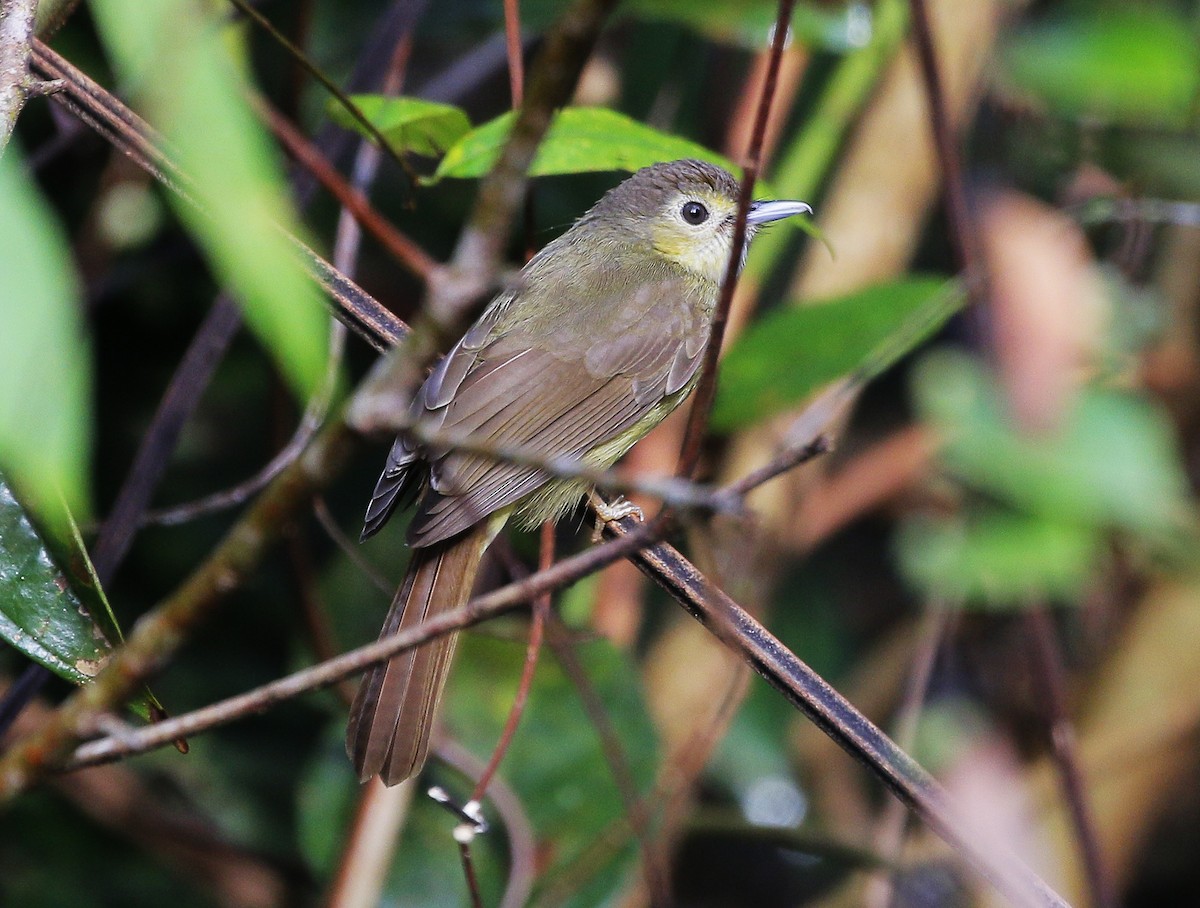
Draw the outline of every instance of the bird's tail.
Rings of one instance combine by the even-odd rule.
[[[433,723],[458,636],[452,632],[371,669],[363,676],[352,707],[345,745],[361,781],[379,774],[385,783],[392,786],[418,773],[426,760]],[[415,548],[405,581],[395,597],[380,635],[381,639],[424,623],[437,615],[465,604],[470,598],[482,556],[504,521],[493,518],[446,542],[427,548]]]

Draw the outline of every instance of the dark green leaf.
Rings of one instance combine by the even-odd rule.
[[[459,107],[414,98],[377,95],[355,95],[350,98],[374,127],[387,138],[393,149],[400,153],[410,152],[431,157],[440,156],[472,128],[465,113]],[[371,139],[359,122],[335,98],[326,105],[331,117],[342,126],[354,129]]]
[[[68,244],[25,170],[17,148],[11,144],[0,157],[0,274],[5,275],[4,301],[0,308],[0,464],[56,533],[67,528],[63,507],[83,516],[89,510],[91,358],[81,323],[77,288]]]
[[[962,304],[962,294],[956,285],[937,278],[914,278],[877,286],[835,300],[792,307],[768,315],[745,332],[730,349],[721,366],[719,389],[712,420],[714,430],[730,431],[794,406],[826,383],[860,369],[868,378],[893,363],[944,323]]]
[[[85,683],[97,673],[110,650],[109,641],[75,594],[66,576],[55,563],[8,486],[0,480],[0,636],[17,650],[62,677],[77,684]]]
[[[1074,602],[1102,552],[1103,536],[1096,528],[989,509],[967,519],[939,520],[916,518],[904,523],[898,541],[899,560],[906,577],[927,596],[1005,607],[1020,607],[1052,597]]]
[[[113,646],[124,639],[73,521],[65,537],[48,542],[42,539],[5,482],[0,476],[0,639],[61,677],[76,684],[84,684],[98,672]],[[136,714],[149,721],[152,707],[162,714],[166,712],[151,691],[146,690],[129,705]]]
[[[1085,388],[1058,433],[1048,436],[1021,435],[1006,412],[998,389],[978,365],[963,355],[944,354],[927,358],[914,377],[919,411],[947,438],[943,454],[948,468],[970,485],[1001,497],[1024,512],[1055,522],[1114,527],[1158,538],[1178,530],[1188,517],[1185,481],[1168,418],[1150,402],[1128,393]]]
[[[328,318],[315,286],[305,274],[291,240],[279,228],[296,233],[298,228],[286,201],[282,177],[270,143],[246,104],[242,63],[233,58],[215,10],[183,0],[159,0],[149,4],[134,0],[97,0],[89,7],[117,71],[134,90],[140,108],[165,137],[199,206],[174,196],[178,214],[205,250],[220,281],[234,290],[253,330],[272,354],[298,396],[307,396],[323,373],[327,347]]]
[[[1200,83],[1200,50],[1192,27],[1179,19],[1143,4],[1120,8],[1107,5],[1081,7],[1074,15],[1032,26],[1017,34],[1008,44],[1003,55],[1007,76],[1016,88],[1042,100],[1057,112],[1071,116],[1091,116],[1112,122],[1137,125],[1184,125]]]
[[[651,164],[685,158],[696,158],[718,164],[735,173],[741,172],[730,161],[698,144],[654,129],[615,111],[603,108],[574,107],[564,109],[557,114],[544,141],[540,146],[529,173],[534,176],[610,171],[634,171]],[[487,173],[497,160],[515,119],[515,114],[510,112],[478,127],[465,135],[447,152],[432,179],[480,177]]]

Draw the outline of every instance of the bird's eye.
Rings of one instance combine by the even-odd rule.
[[[699,225],[708,219],[709,215],[708,209],[702,204],[696,201],[689,201],[683,205],[681,212],[681,216],[688,224],[695,225]]]

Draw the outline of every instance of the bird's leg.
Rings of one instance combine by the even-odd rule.
[[[611,502],[606,502],[598,496],[593,496],[593,507],[597,518],[592,543],[600,541],[604,525],[628,517],[635,517],[639,522],[645,520],[643,510],[620,495]]]

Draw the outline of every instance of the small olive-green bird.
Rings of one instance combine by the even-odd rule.
[[[468,435],[498,449],[518,449],[544,459],[570,458],[594,468],[608,468],[686,398],[695,386],[733,240],[740,186],[726,170],[700,161],[682,160],[644,168],[610,191],[569,230],[528,261],[512,288],[501,293],[429,376],[412,401],[411,419],[454,438]],[[404,582],[394,600],[380,636],[387,637],[467,602],[485,549],[511,516],[530,528],[563,515],[587,492],[590,483],[471,453],[426,448],[402,433],[394,444],[367,511],[363,539],[378,531],[402,499],[421,494],[407,537],[414,553]],[[346,746],[361,780],[379,774],[389,786],[411,777],[422,768],[455,644],[453,633],[371,669],[362,680],[351,713]],[[750,206],[746,242],[762,224],[811,210],[799,201],[759,201]]]

